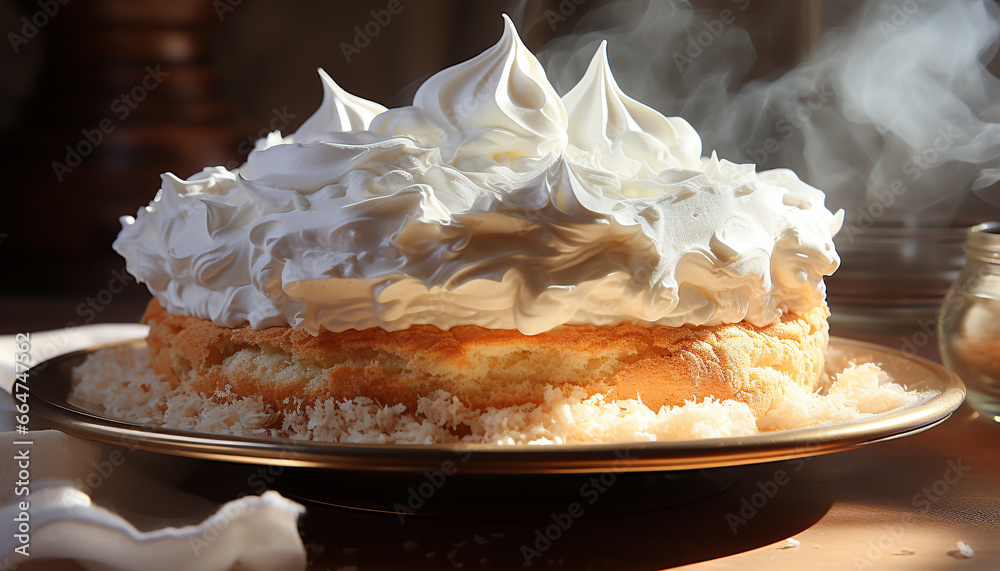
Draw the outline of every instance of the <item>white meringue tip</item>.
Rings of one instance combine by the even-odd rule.
[[[838,209],[834,215],[830,225],[830,231],[831,235],[835,235],[842,229],[845,219],[846,215],[844,209]]]
[[[603,39],[597,48],[585,73],[585,78],[592,74],[599,74],[605,83],[614,82],[613,75],[611,71],[607,48],[608,42]]]
[[[516,46],[527,49],[524,45],[522,40],[516,27],[509,16],[505,12],[502,16],[504,21],[504,31],[501,38],[500,43],[507,41],[513,41]]]
[[[324,93],[324,98],[328,97],[330,93],[335,94],[343,93],[343,90],[332,77],[321,67],[317,67],[317,74],[319,75]]]
[[[600,43],[595,54],[595,57],[601,57],[604,61],[608,61],[608,41],[604,38]]]

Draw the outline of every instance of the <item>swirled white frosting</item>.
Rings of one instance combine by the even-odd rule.
[[[114,245],[138,280],[145,283],[167,311],[210,319],[221,326],[295,326],[314,332],[380,327],[397,331],[416,323],[446,328],[467,324],[537,333],[566,324],[715,324],[744,321],[764,326],[787,312],[802,313],[824,302],[823,278],[840,263],[831,241],[843,219],[824,208],[824,195],[784,169],[756,173],[754,167],[701,156],[701,140],[687,121],[667,117],[625,95],[613,80],[603,45],[579,84],[560,99],[508,20],[501,41],[477,57],[432,76],[419,88],[412,106],[388,110],[344,92],[321,70],[325,96],[320,109],[294,135],[269,135],[238,169],[208,168],[186,180],[164,174],[160,193],[135,217],[122,217],[123,229]]]

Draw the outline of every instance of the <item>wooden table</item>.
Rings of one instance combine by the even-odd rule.
[[[568,507],[561,499],[538,503],[526,519],[494,519],[497,508],[518,501],[502,483],[483,486],[470,493],[464,518],[406,517],[346,510],[309,503],[301,526],[313,569],[524,569],[526,559],[532,569],[658,569],[689,565],[699,569],[999,569],[1000,560],[1000,424],[979,417],[965,405],[941,426],[914,436],[805,460],[745,466],[730,473],[736,482],[713,495],[678,505],[641,511],[641,504],[617,506],[610,492],[597,507],[559,531],[548,545],[538,539]],[[263,480],[282,491],[286,474],[271,475],[256,467],[190,460],[164,461],[163,457],[149,459],[154,471],[173,485],[218,502],[255,491]],[[7,300],[22,308],[19,326],[30,328],[33,314],[40,324],[58,322],[59,304]],[[921,339],[912,335],[860,333],[840,330],[835,333],[899,347],[902,340]],[[386,504],[407,498],[405,483],[385,491]],[[127,510],[156,518],[156,513],[143,513],[144,500],[139,494]],[[971,545],[976,554],[963,560],[956,550],[959,540]],[[142,310],[140,302],[107,315],[132,314]],[[619,492],[639,483],[621,478]],[[920,351],[934,357],[933,343],[925,343]],[[564,498],[566,490],[549,489],[553,498]],[[786,545],[787,537],[800,542],[795,548]],[[538,487],[556,485],[539,478]]]
[[[544,531],[554,520],[511,521],[424,519],[409,518],[402,526],[396,517],[313,507],[306,517],[305,539],[317,543],[314,569],[336,569],[356,564],[358,569],[407,568],[450,568],[459,563],[466,569],[521,569],[529,557],[533,568],[592,569],[657,569],[688,565],[700,569],[1000,569],[1000,457],[997,453],[1000,425],[983,419],[964,407],[943,425],[915,436],[806,460],[765,464],[741,468],[734,486],[713,496],[684,505],[644,512],[581,518],[564,531],[539,558],[523,548],[538,547],[538,529]],[[961,559],[956,546],[960,540],[974,547],[972,559]],[[485,503],[505,501],[503,489],[483,490],[494,497]],[[481,517],[476,500],[470,497],[470,513]],[[794,538],[800,545],[787,548],[786,538]],[[552,506],[552,513],[561,513],[564,504]]]

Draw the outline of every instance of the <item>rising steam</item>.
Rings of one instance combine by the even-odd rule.
[[[554,39],[538,53],[556,90],[564,94],[581,76],[600,41],[607,38],[612,69],[625,92],[669,115],[679,115],[690,121],[703,137],[705,149],[737,162],[755,162],[762,169],[788,167],[828,194],[828,207],[846,209],[850,221],[876,213],[875,222],[892,225],[947,224],[964,197],[973,190],[1000,207],[1000,81],[983,65],[995,55],[1000,28],[1000,11],[991,0],[959,0],[944,2],[921,0],[869,1],[859,8],[844,28],[825,32],[805,63],[777,78],[743,82],[757,56],[748,34],[736,24],[752,0],[717,1],[713,9],[696,9],[681,0],[619,0],[587,12],[571,35]],[[519,23],[525,27],[546,23],[542,21]]]

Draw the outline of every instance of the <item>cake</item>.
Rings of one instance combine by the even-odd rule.
[[[495,412],[551,410],[555,403],[584,402],[664,412],[693,403],[724,404],[759,419],[790,393],[812,394],[823,376],[828,330],[823,280],[839,263],[832,239],[844,217],[824,208],[824,195],[784,168],[765,171],[702,154],[700,137],[684,119],[665,116],[627,96],[614,80],[603,43],[579,83],[560,98],[507,18],[502,39],[481,55],[431,76],[418,90],[411,106],[389,109],[349,94],[320,69],[325,97],[318,111],[289,137],[274,132],[261,141],[238,169],[208,168],[184,181],[167,173],[154,200],[134,217],[126,217],[114,247],[126,260],[127,270],[150,289],[148,357],[159,390],[216,403],[253,402],[263,416],[257,427],[277,433],[321,410],[373,407],[460,433]],[[451,420],[442,420],[432,403],[451,408]]]

